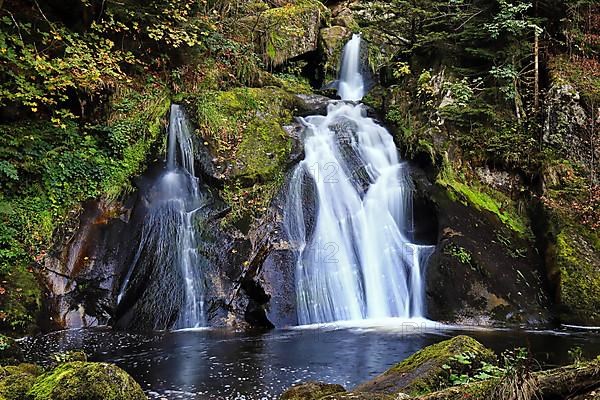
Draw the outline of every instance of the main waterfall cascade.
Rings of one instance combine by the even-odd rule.
[[[312,116],[303,118],[305,158],[296,168],[290,185],[284,218],[289,240],[296,252],[296,286],[298,319],[300,324],[309,324],[348,320],[375,319],[394,317],[422,317],[424,313],[424,267],[434,248],[410,242],[414,226],[412,203],[414,192],[407,164],[400,161],[392,137],[388,131],[367,117],[363,105],[342,101],[330,103],[327,116]],[[355,35],[345,47],[337,94],[344,100],[360,101],[364,94],[364,82],[360,70],[360,36]],[[314,192],[316,207],[314,222],[305,216],[306,197]]]
[[[199,327],[205,325],[204,308],[204,283],[202,272],[204,261],[199,255],[195,224],[197,211],[202,208],[204,201],[194,169],[192,136],[182,109],[177,105],[172,105],[168,130],[166,169],[158,178],[151,188],[147,200],[147,214],[144,220],[138,249],[135,254],[130,268],[121,286],[118,302],[122,301],[137,275],[147,275],[148,286],[155,285],[154,295],[150,294],[140,301],[151,312],[154,303],[157,315],[148,317],[154,319],[153,323],[154,329],[166,329],[172,326],[179,329]],[[149,272],[140,272],[149,266],[153,269]],[[137,284],[147,290],[146,283]],[[150,298],[160,295],[158,299]]]

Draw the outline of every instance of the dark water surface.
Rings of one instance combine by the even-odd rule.
[[[415,329],[415,323],[405,326],[370,328],[354,328],[332,327],[316,329],[291,329],[252,334],[225,330],[203,330],[145,334],[116,332],[106,329],[64,331],[27,339],[28,356],[37,361],[52,352],[79,349],[84,349],[92,361],[114,362],[132,375],[153,399],[274,399],[286,388],[301,381],[314,380],[338,383],[350,388],[380,373],[423,347],[462,333],[469,334],[497,352],[516,347],[527,347],[543,365],[550,366],[569,362],[568,350],[580,345],[585,356],[592,357],[600,354],[600,334],[596,332],[497,330],[466,330],[437,326]]]

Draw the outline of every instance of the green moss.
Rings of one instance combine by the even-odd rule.
[[[32,364],[22,364],[15,366],[9,366],[0,368],[0,399],[7,400],[29,400],[30,398],[27,394],[28,392],[34,384],[37,378],[43,371],[40,367]]]
[[[306,78],[300,77],[296,75],[290,74],[285,74],[281,73],[273,76],[275,80],[276,85],[280,87],[284,90],[290,93],[299,94],[309,94],[313,92],[313,90],[310,84]]]
[[[144,400],[147,398],[138,384],[123,370],[113,365],[104,363],[71,362],[60,365],[52,371],[39,377],[27,394],[32,400]]]
[[[110,164],[105,166],[107,170],[100,186],[100,192],[106,197],[113,199],[120,197],[124,193],[133,190],[130,181],[132,177],[140,174],[145,168],[149,152],[162,135],[166,123],[165,118],[168,113],[171,102],[168,90],[162,84],[150,84],[141,91],[130,90],[121,93],[119,98],[113,102],[113,111],[108,124],[109,135],[112,149],[120,156],[115,160],[111,160]]]
[[[527,218],[519,214],[512,199],[502,193],[487,186],[474,182],[467,184],[462,182],[466,179],[459,179],[446,161],[446,166],[438,176],[437,183],[446,188],[451,198],[456,201],[460,201],[468,205],[474,206],[478,209],[490,212],[498,217],[500,221],[520,236],[527,238],[533,237]]]
[[[215,92],[207,92],[189,100],[194,111],[192,116],[198,126],[199,133],[208,146],[225,182],[221,195],[232,207],[231,213],[225,218],[224,223],[236,223],[256,217],[265,210],[269,202],[281,185],[292,147],[291,140],[281,126],[290,121],[299,103],[295,96],[279,88],[238,88],[229,91]]]
[[[394,366],[381,375],[361,385],[354,390],[358,392],[405,393],[413,395],[420,395],[436,391],[452,385],[449,370],[456,374],[466,374],[470,376],[481,367],[482,362],[493,362],[495,357],[492,351],[486,348],[482,344],[467,336],[457,336],[451,339],[426,347],[415,353],[400,363]],[[468,362],[461,362],[463,354],[469,354]]]
[[[559,290],[560,302],[562,310],[561,318],[564,322],[594,324],[600,323],[600,257],[600,242],[596,233],[589,232],[581,226],[569,225],[558,234],[556,240],[556,262],[560,275],[560,286]]]
[[[442,365],[448,365],[457,370],[461,368],[454,359],[454,357],[463,353],[472,353],[478,361],[489,361],[495,357],[492,351],[486,348],[480,343],[474,339],[467,336],[458,336],[449,340],[438,343],[424,348],[390,369],[388,372],[396,374],[404,374],[413,373],[424,365],[429,365],[436,364],[437,368],[432,369],[422,376],[416,379],[403,390],[414,395],[429,393],[450,385],[449,377]]]
[[[7,332],[17,333],[34,331],[35,329],[37,315],[40,309],[42,300],[42,292],[34,273],[22,264],[18,264],[12,268],[10,272],[3,276],[7,283],[4,286],[6,291],[2,298],[2,321],[0,324],[0,328]]]
[[[266,65],[278,65],[295,56],[310,50],[316,40],[321,19],[329,13],[327,9],[319,0],[298,0],[293,3],[289,3],[281,7],[277,7],[266,10],[257,18],[258,30],[262,31],[259,40],[259,47]]]

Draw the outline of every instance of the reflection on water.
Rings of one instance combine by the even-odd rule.
[[[493,330],[463,331],[428,325],[427,329],[414,332],[414,327],[395,329],[390,327],[332,328],[283,330],[252,334],[220,330],[179,331],[170,333],[134,334],[99,329],[66,331],[29,339],[25,342],[30,358],[39,360],[49,353],[71,349],[84,349],[92,361],[107,361],[115,363],[129,372],[142,386],[152,399],[274,399],[286,388],[301,381],[316,380],[342,384],[349,388],[380,373],[423,347],[462,333],[467,333],[498,352],[515,347],[528,347],[542,364],[550,366],[569,362],[568,349],[581,345],[585,356],[592,357],[600,353],[600,335],[596,332],[544,332]]]

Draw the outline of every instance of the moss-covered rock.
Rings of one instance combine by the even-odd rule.
[[[431,392],[445,387],[450,386],[449,370],[461,371],[468,374],[468,370],[475,370],[480,367],[482,362],[492,362],[495,358],[494,353],[475,340],[467,336],[458,336],[451,339],[427,347],[419,351],[375,378],[358,386],[352,392],[387,393],[391,394],[401,392],[409,394],[421,394]],[[459,363],[457,356],[469,354],[470,364]]]
[[[280,88],[239,88],[228,91],[216,91],[203,93],[186,101],[192,118],[196,123],[203,146],[200,151],[209,154],[208,166],[203,169],[213,172],[213,177],[224,182],[224,187],[221,191],[222,198],[233,208],[225,221],[234,223],[255,217],[264,211],[282,183],[285,170],[290,161],[290,156],[292,149],[292,140],[283,128],[284,124],[290,122],[302,103],[296,96]]]
[[[257,16],[248,16],[243,20],[241,25],[247,29],[248,36],[254,36],[257,52],[262,55],[263,60],[267,65],[274,66],[280,65],[286,61],[317,49],[318,35],[322,20],[328,16],[328,10],[319,0],[298,0],[280,7],[270,8],[265,10]]]
[[[0,399],[5,400],[25,400],[30,398],[27,393],[34,384],[37,378],[44,371],[39,367],[32,364],[21,364],[16,366],[12,366],[0,367]]]
[[[341,385],[318,382],[308,382],[294,386],[284,392],[281,396],[281,400],[317,400],[325,398],[327,396],[338,393],[345,392],[345,389]]]
[[[460,201],[481,211],[485,211],[493,214],[505,225],[517,234],[525,238],[531,238],[533,237],[527,216],[520,214],[515,205],[515,201],[503,193],[487,185],[482,184],[476,179],[471,179],[469,183],[464,183],[470,180],[462,178],[446,163],[446,165],[442,172],[438,175],[437,183],[445,187],[453,200]]]
[[[558,300],[559,306],[559,319],[564,323],[591,325],[600,325],[600,240],[596,233],[590,232],[584,227],[573,225],[568,225],[556,236],[555,253],[555,261],[559,276]]]
[[[319,43],[321,55],[321,67],[323,71],[324,83],[327,83],[336,79],[337,74],[341,60],[344,46],[353,31],[346,27],[340,26],[333,26],[331,27],[327,27],[320,30],[320,39]]]
[[[104,363],[71,362],[60,365],[52,371],[39,377],[27,394],[32,400],[143,400],[147,398],[139,385],[123,370],[113,365]]]

